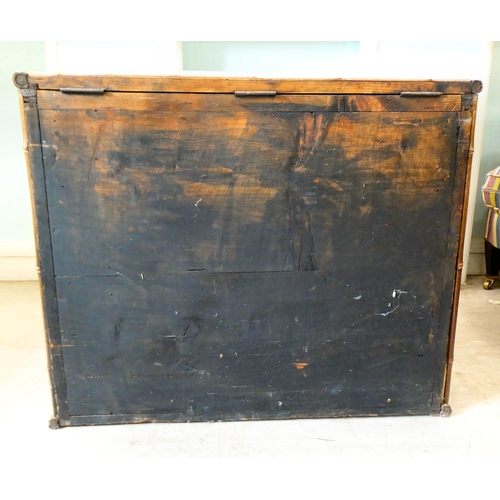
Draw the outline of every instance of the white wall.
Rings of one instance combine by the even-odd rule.
[[[182,69],[182,46],[180,42],[58,42],[45,42],[46,48],[47,72],[65,74],[100,74],[145,75],[167,75],[179,73]]]
[[[228,72],[234,74],[252,76],[277,76],[300,77],[306,75],[310,77],[341,77],[345,75],[352,76],[357,73],[359,62],[360,42],[257,42],[183,42],[183,70],[188,71]]]

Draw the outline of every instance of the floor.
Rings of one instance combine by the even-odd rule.
[[[0,440],[3,456],[20,457],[27,453],[38,453],[47,460],[64,458],[107,457],[121,458],[132,457],[328,457],[500,457],[500,342],[500,284],[489,292],[482,288],[482,278],[474,277],[462,288],[460,304],[450,402],[453,412],[451,418],[427,417],[396,417],[183,424],[150,424],[68,428],[55,431],[48,428],[51,408],[38,284],[34,282],[0,282]]]

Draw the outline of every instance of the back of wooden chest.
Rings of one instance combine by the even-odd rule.
[[[350,82],[170,78],[145,80],[62,77],[35,77],[21,86],[35,214],[57,425],[104,423],[419,414],[439,413],[447,395],[457,300],[461,245],[477,82]]]

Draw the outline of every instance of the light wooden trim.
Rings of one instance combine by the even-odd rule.
[[[447,94],[477,93],[482,89],[482,83],[478,81],[463,80],[449,81],[419,80],[370,80],[318,79],[280,79],[223,77],[183,76],[125,76],[103,75],[86,76],[78,75],[29,75],[29,84],[44,90],[58,90],[65,87],[74,88],[103,88],[108,91],[147,92],[183,92],[206,93],[232,93],[237,90],[253,91],[258,90],[272,90],[283,93],[350,94],[399,94],[404,91],[417,92],[433,92],[437,91]]]

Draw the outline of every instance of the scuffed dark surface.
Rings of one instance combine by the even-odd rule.
[[[453,286],[458,249],[449,245],[459,234],[460,219],[450,217],[457,208],[456,178],[459,117],[453,98],[445,102],[445,112],[435,103],[419,112],[418,101],[347,99],[351,112],[341,111],[345,97],[292,102],[240,103],[232,111],[228,97],[198,96],[184,106],[177,95],[171,109],[163,110],[149,95],[146,105],[131,93],[128,108],[97,104],[87,108],[81,95],[81,105],[40,110],[48,207],[70,417],[93,421],[133,421],[133,415],[165,421],[308,417],[344,415],[438,413],[441,403],[443,349],[449,334],[449,291]],[[391,112],[367,109],[374,104],[387,103]]]
[[[348,254],[354,260],[375,262],[383,247],[389,260],[405,253],[404,265],[410,267],[435,265],[444,258],[452,188],[457,124],[456,113],[425,113],[426,117],[397,113],[266,113],[213,116],[209,113],[166,114],[157,113],[148,121],[138,112],[87,118],[89,131],[83,132],[81,111],[45,112],[44,140],[59,147],[57,161],[52,158],[54,148],[46,148],[49,167],[46,172],[52,225],[58,229],[53,235],[55,269],[58,276],[153,273],[160,274],[196,269],[217,272],[281,271],[327,269]]]
[[[58,279],[58,285],[71,415],[87,415],[113,413],[181,412],[190,407],[208,419],[229,418],[235,412],[246,413],[251,410],[313,412],[321,407],[331,409],[377,407],[407,408],[413,405],[431,405],[435,338],[438,331],[439,309],[427,292],[435,276],[425,272],[417,285],[408,269],[395,272],[387,269],[350,271],[343,269],[333,272],[233,273],[229,274],[197,272],[150,278],[135,277],[133,283],[117,277]]]

